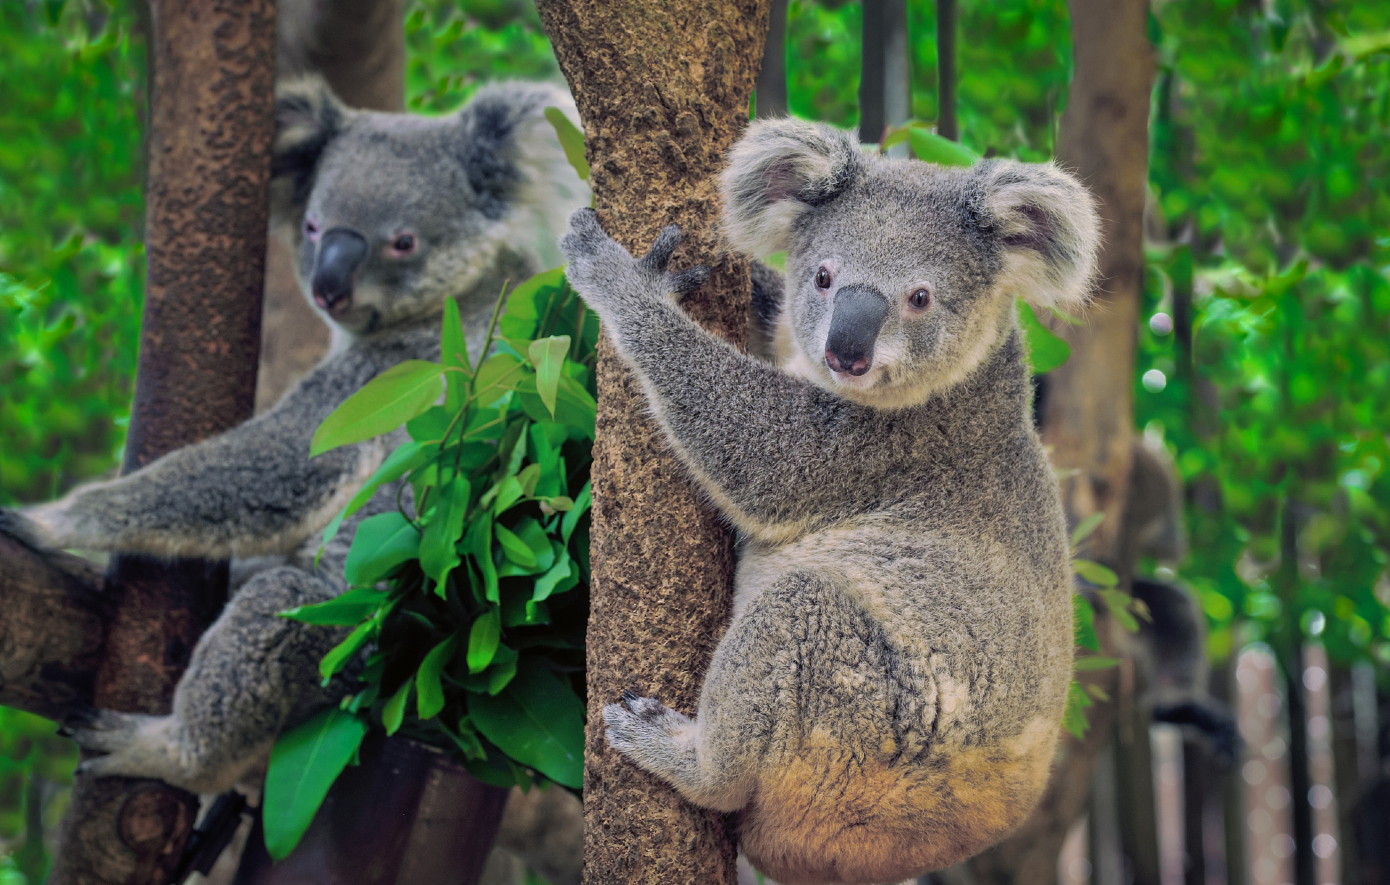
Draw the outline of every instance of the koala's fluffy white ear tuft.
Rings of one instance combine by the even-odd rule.
[[[733,247],[757,257],[789,248],[792,227],[797,218],[809,209],[829,203],[854,181],[864,166],[858,143],[850,133],[825,125],[789,119],[754,121],[745,136],[734,146],[721,179],[724,230]]]
[[[306,76],[285,82],[277,87],[274,111],[275,131],[272,146],[271,218],[273,223],[297,225],[312,187],[315,168],[326,145],[343,130],[353,112],[341,103],[320,76]]]
[[[996,227],[1003,246],[1005,266],[1000,284],[1038,308],[1072,310],[1086,305],[1101,240],[1101,224],[1092,196],[1075,178],[1052,164],[1028,164],[1006,160],[980,162],[973,171],[982,187],[985,212]]]

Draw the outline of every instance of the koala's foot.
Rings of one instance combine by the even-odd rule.
[[[611,746],[654,773],[663,774],[661,770],[647,764],[647,758],[664,761],[676,753],[675,744],[681,736],[687,737],[696,727],[694,720],[667,707],[656,699],[638,697],[634,692],[624,691],[622,703],[604,706],[603,717],[607,727],[606,735]]]
[[[625,249],[610,238],[600,225],[596,213],[590,209],[579,209],[570,218],[570,231],[560,240],[560,247],[568,262],[566,273],[568,281],[605,320],[613,322],[615,310],[620,315],[624,306],[685,294],[696,289],[709,278],[709,267],[696,267],[677,272],[667,272],[667,266],[681,238],[678,226],[670,225],[661,230],[648,253],[640,259],[634,259]]]
[[[184,740],[177,717],[131,714],[88,708],[72,714],[65,720],[59,733],[72,738],[84,749],[105,754],[82,761],[76,770],[80,773],[97,777],[121,776],[158,779],[196,793],[222,792],[234,785],[240,774],[240,769],[213,765],[206,753],[199,753]]]

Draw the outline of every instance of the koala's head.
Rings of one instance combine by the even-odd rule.
[[[852,400],[888,409],[915,405],[965,379],[1006,339],[1016,323],[1014,301],[1019,296],[1040,307],[1072,308],[1085,303],[1099,241],[1099,220],[1090,195],[1075,179],[1053,166],[989,160],[965,169],[863,154],[852,135],[828,126],[793,120],[757,122],[733,149],[722,181],[725,232],[735,247],[754,256],[787,252],[785,292],[778,332],[785,368]]]
[[[570,212],[589,203],[588,189],[569,166],[543,109],[554,105],[574,119],[573,102],[563,90],[549,85],[512,83],[486,87],[458,112],[437,118],[351,110],[342,105],[320,79],[310,78],[285,84],[277,93],[271,219],[280,232],[289,234],[298,253],[297,271],[302,289],[323,316],[351,334],[366,335],[439,310],[447,297],[461,295],[502,261],[536,271],[561,263],[554,242]]]

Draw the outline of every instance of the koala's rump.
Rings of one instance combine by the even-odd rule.
[[[1057,738],[1070,668],[1070,607],[1066,562],[1038,573],[1021,558],[952,539],[924,539],[919,528],[910,540],[881,523],[873,531],[824,532],[806,540],[815,557],[802,550],[746,551],[740,563],[738,612],[706,685],[727,702],[740,697],[768,718],[745,722],[752,734],[767,734],[752,801],[743,814],[743,848],[759,869],[784,884],[897,881],[960,861],[999,840],[1025,818],[1043,792]]]
[[[741,821],[740,834],[743,850],[758,869],[783,885],[803,883],[878,883],[899,881],[957,863],[995,843],[1023,821],[1037,803],[1045,786],[1056,737],[1056,724],[1040,719],[1031,729],[1000,746],[972,748],[938,756],[925,764],[876,758],[855,760],[836,752],[807,753],[770,769]]]

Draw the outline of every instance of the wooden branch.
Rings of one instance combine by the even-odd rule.
[[[600,709],[630,687],[693,715],[706,667],[729,616],[734,558],[730,537],[650,421],[650,408],[637,384],[604,337],[598,349],[598,438],[594,447],[591,612],[587,638],[588,716],[585,789],[586,883],[701,883],[731,885],[736,881],[734,839],[725,816],[684,803],[670,786],[645,773],[607,746]],[[663,224],[680,223],[685,239],[673,266],[711,265],[712,282],[686,300],[687,310],[707,327],[741,345],[746,338],[750,284],[747,260],[724,251],[716,229],[718,203],[715,180],[727,151],[746,126],[748,102],[764,44],[771,0],[739,0],[725,4],[680,0],[656,4],[640,0],[541,0],[537,7],[583,118],[596,205],[603,227],[631,251],[646,250]]]
[[[102,571],[93,563],[70,555],[39,552],[0,532],[0,703],[59,721],[76,705],[91,704],[109,612],[102,589]]]

